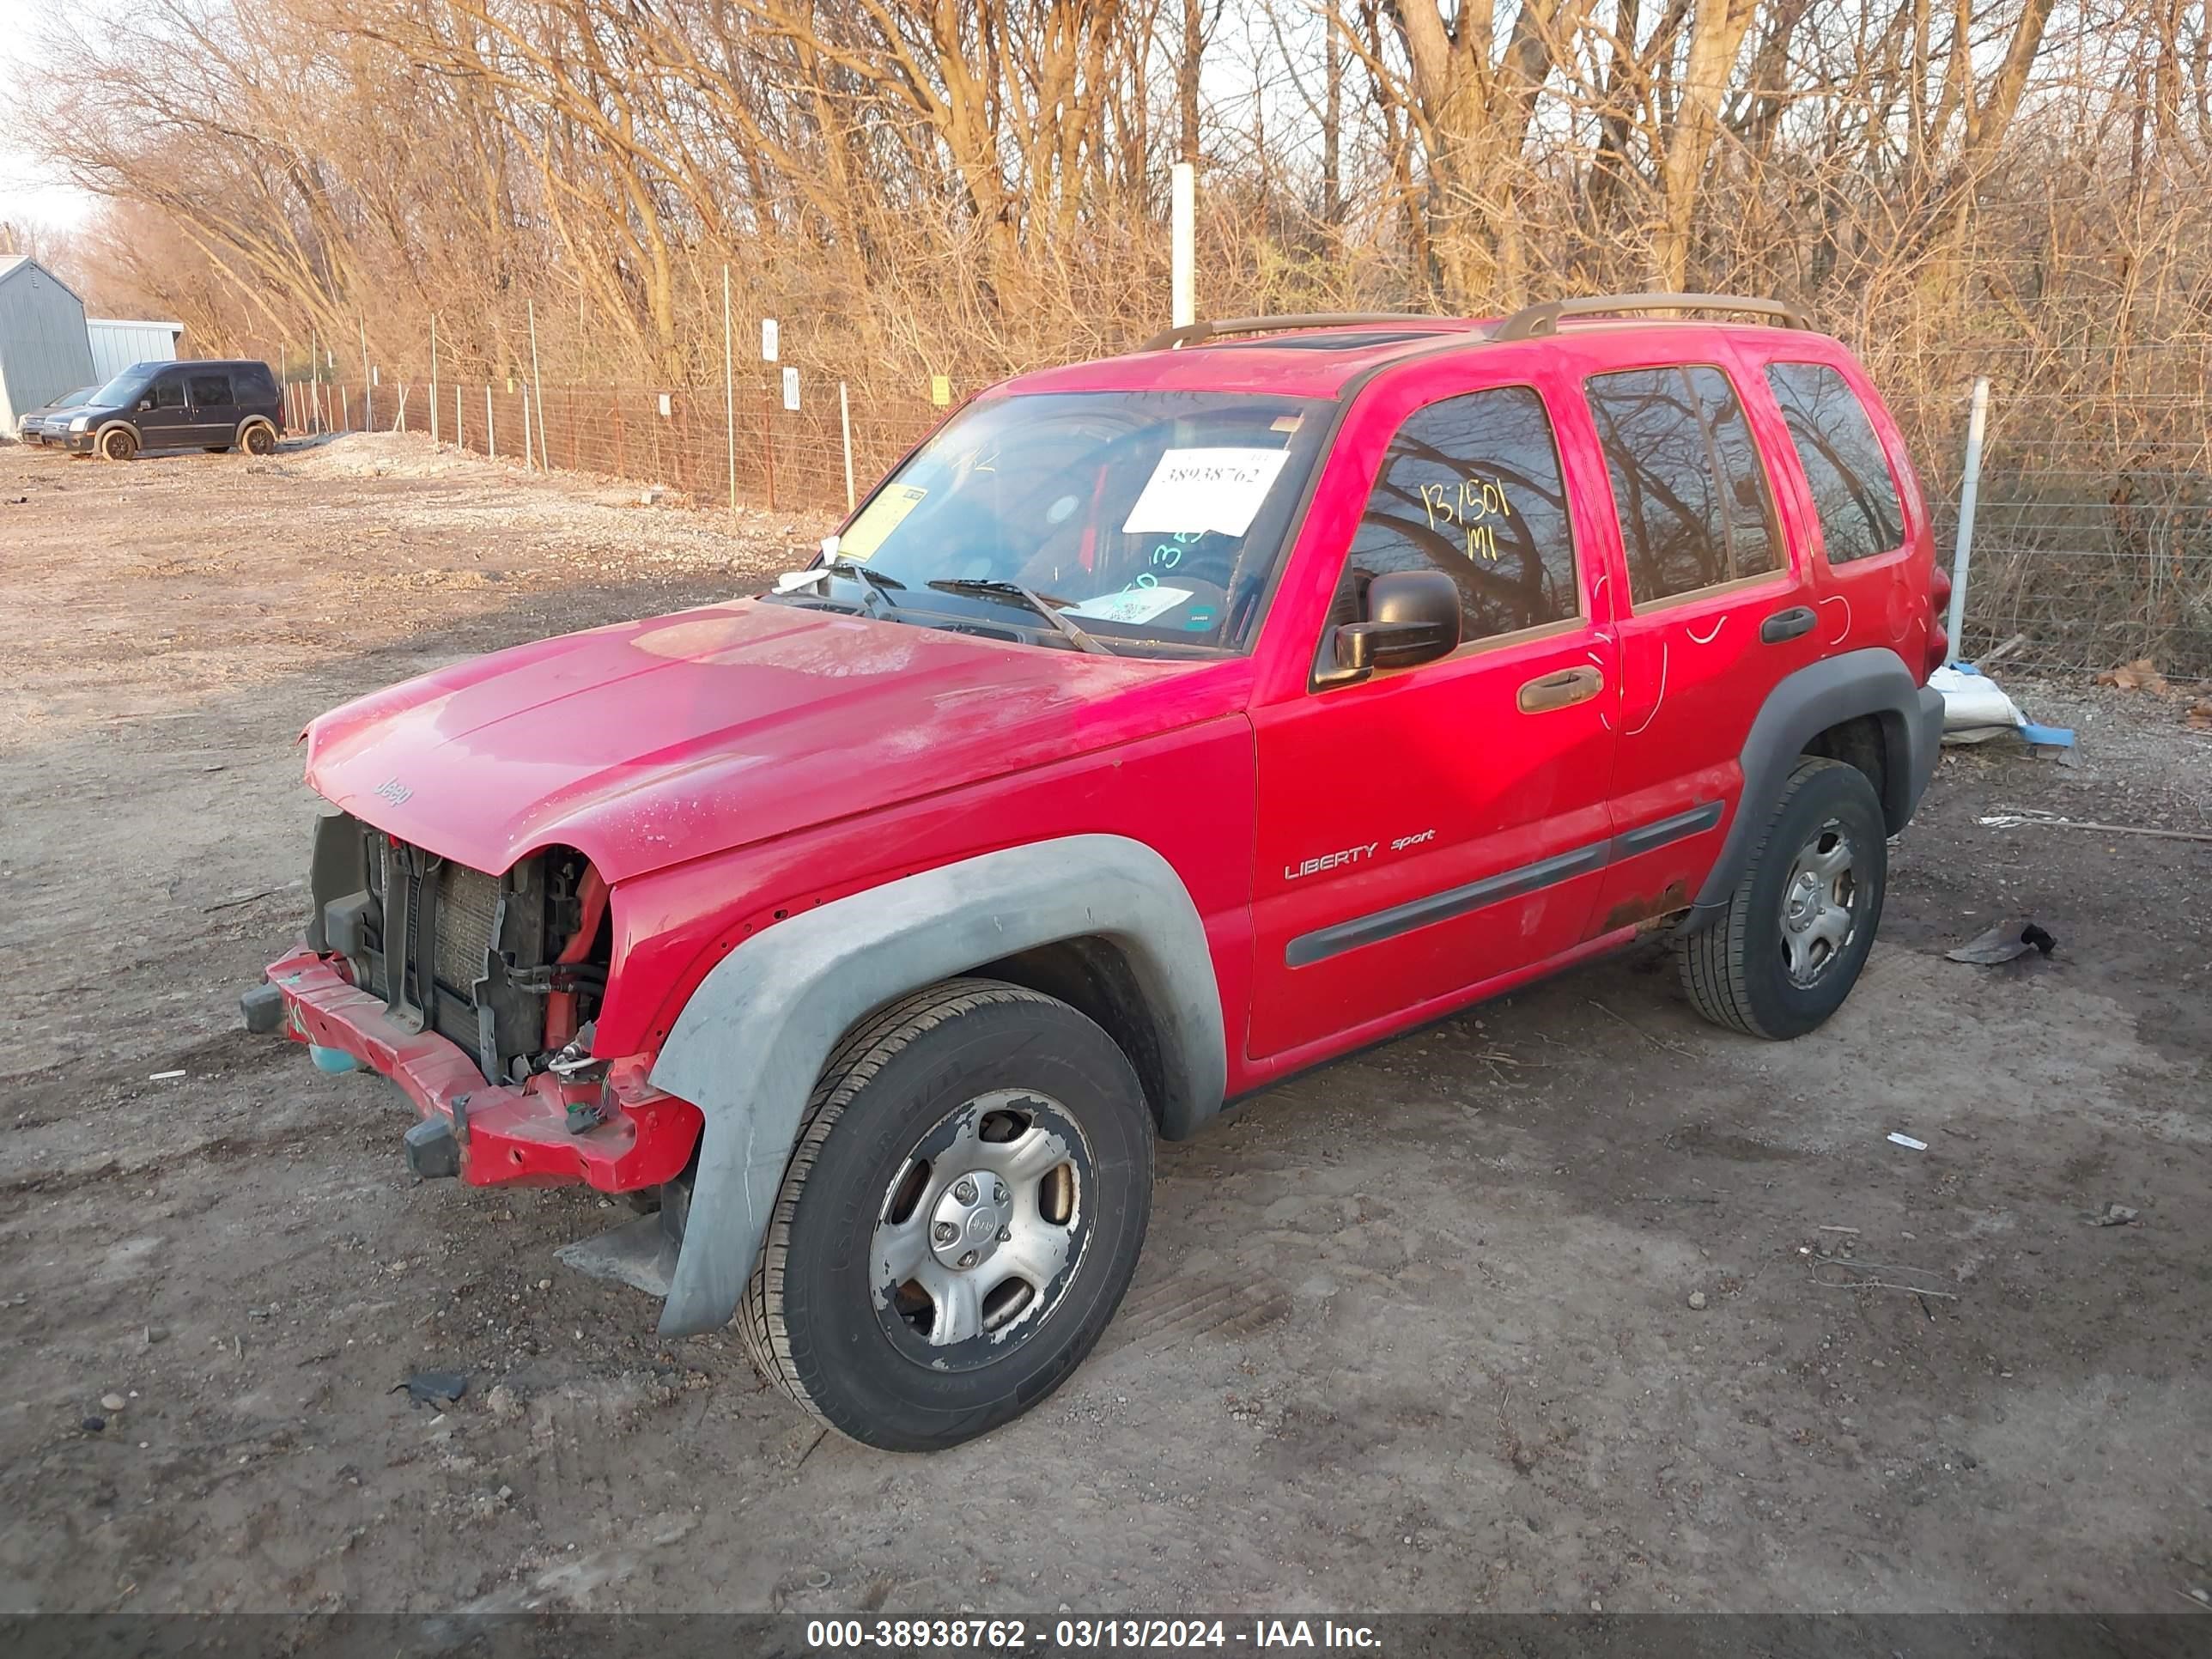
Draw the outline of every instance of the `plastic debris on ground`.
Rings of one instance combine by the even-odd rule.
[[[1887,1137],[1888,1141],[1910,1150],[1924,1151],[1928,1149],[1925,1142],[1897,1132],[1892,1132]]]
[[[1971,941],[1946,953],[1949,960],[1990,966],[2014,960],[2036,951],[2047,958],[2057,945],[2055,937],[2038,924],[2021,918],[2009,918],[1996,924]]]
[[[469,1383],[465,1375],[451,1371],[428,1370],[416,1373],[393,1386],[390,1392],[405,1390],[414,1403],[428,1405],[453,1403],[465,1394]]]
[[[2035,750],[2069,750],[2075,742],[2072,729],[2045,726],[2030,720],[2012,699],[1971,663],[1957,662],[1938,668],[1930,674],[1928,684],[1944,696],[1945,720],[1942,740],[1947,744],[1976,744],[2008,733],[2015,733]]]

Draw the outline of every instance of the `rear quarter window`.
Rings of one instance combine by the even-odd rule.
[[[1853,389],[1834,368],[1821,364],[1774,362],[1766,368],[1767,382],[1780,408],[1808,485],[1831,565],[1892,551],[1904,543],[1903,515],[1895,483],[1871,420]]]

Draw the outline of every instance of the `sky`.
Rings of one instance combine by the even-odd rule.
[[[50,7],[33,0],[0,0],[0,220],[25,221],[64,231],[78,228],[90,214],[92,200],[40,168],[18,143],[20,124],[3,118],[6,90],[35,69],[38,36]]]

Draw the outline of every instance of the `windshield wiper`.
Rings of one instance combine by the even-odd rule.
[[[894,591],[904,591],[906,584],[872,569],[861,562],[846,556],[835,555],[801,572],[780,578],[775,592],[779,594],[792,592],[817,577],[824,580],[831,574],[844,575],[860,582],[869,599],[863,608],[872,608],[872,601],[880,598],[886,611],[899,610],[899,603],[892,595]],[[794,581],[794,577],[808,579]]]
[[[865,562],[839,554],[826,560],[817,568],[856,579],[872,596],[879,597],[887,609],[896,610],[900,603],[893,596],[894,591],[903,591],[906,584],[869,568]]]
[[[1051,600],[1019,584],[1006,580],[990,579],[949,579],[930,580],[927,585],[933,590],[985,598],[1012,599],[1024,604],[1045,618],[1079,648],[1088,653],[1111,656],[1118,654],[1062,614],[1056,605],[1069,602]]]

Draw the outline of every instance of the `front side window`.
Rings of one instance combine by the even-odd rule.
[[[228,375],[222,374],[198,374],[191,376],[190,381],[191,401],[194,406],[203,408],[224,406],[232,403],[231,383]]]
[[[1528,386],[1486,389],[1428,405],[1409,416],[1391,441],[1347,556],[1346,589],[1339,594],[1339,611],[1351,615],[1347,597],[1376,574],[1409,569],[1437,568],[1449,575],[1460,592],[1463,641],[1469,642],[1571,618],[1580,611],[1575,551],[1553,433],[1540,394]]]
[[[1781,568],[1780,550],[1764,475],[1739,398],[1722,370],[1703,365],[1633,370],[1592,377],[1586,390],[1606,459],[1628,565],[1632,597],[1644,604]]]
[[[1775,362],[1766,368],[1767,381],[1781,409],[1812,494],[1828,562],[1837,564],[1893,550],[1904,543],[1902,512],[1896,488],[1874,427],[1858,398],[1840,374],[1826,365]]]
[[[1037,595],[1109,649],[1245,649],[1285,542],[1289,522],[1328,424],[1328,407],[1308,399],[1203,391],[1014,394],[979,403],[951,421],[879,489],[836,539],[835,560],[860,562],[873,577],[833,575],[838,603],[869,603],[874,614],[925,624],[978,627],[1054,646],[1064,638],[1017,594],[949,591],[939,584],[1015,583]],[[871,586],[890,603],[870,601]]]
[[[155,383],[153,389],[153,401],[156,409],[182,409],[185,405],[185,376],[172,374],[161,376]]]

